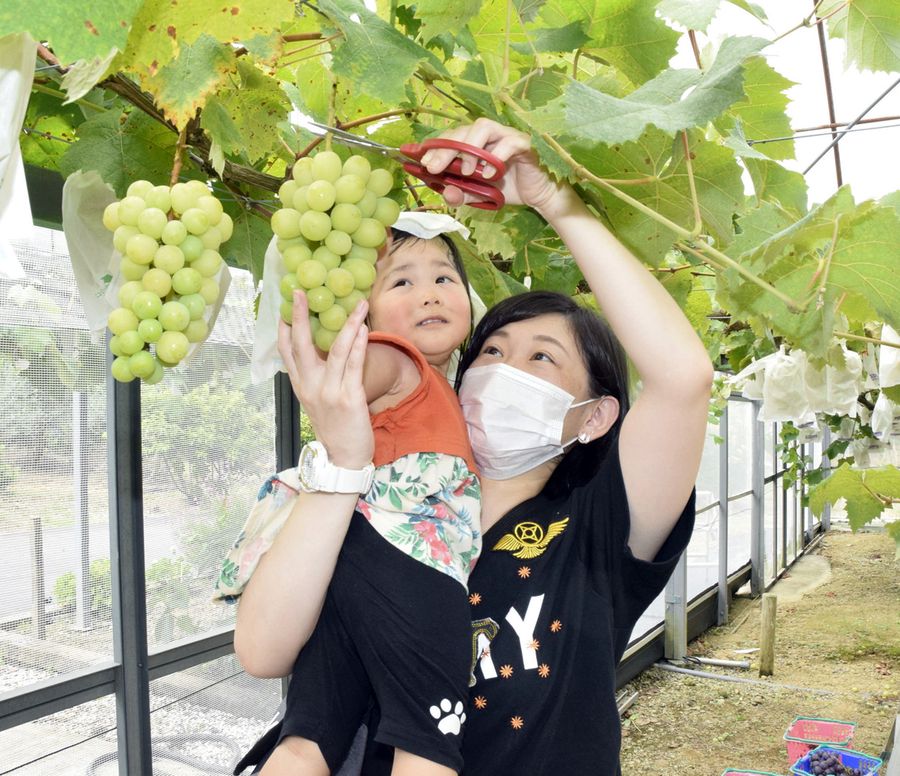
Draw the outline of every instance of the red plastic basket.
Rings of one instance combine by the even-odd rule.
[[[811,750],[820,745],[833,745],[848,748],[851,744],[857,723],[836,720],[808,717],[797,717],[788,728],[784,735],[786,743],[789,768]]]
[[[779,776],[771,772],[762,772],[753,770],[739,769],[726,769],[720,776]]]

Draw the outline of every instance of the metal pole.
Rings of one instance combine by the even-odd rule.
[[[752,489],[751,504],[751,595],[760,596],[765,589],[765,543],[764,512],[765,434],[764,423],[757,419],[762,405],[761,400],[752,400],[754,417],[752,423],[751,478]]]
[[[87,404],[85,395],[78,391],[73,391],[73,432],[72,436],[73,464],[74,505],[79,544],[79,556],[76,568],[76,613],[75,627],[79,630],[89,630],[92,625],[92,607],[90,583],[90,557],[88,491],[88,477],[86,459],[88,453],[85,437],[87,425]]]
[[[687,562],[685,552],[679,559],[672,575],[666,584],[665,595],[665,609],[664,640],[665,658],[672,660],[680,660],[685,656],[687,649],[687,613],[686,604],[687,600],[686,581]]]
[[[826,427],[823,432],[822,441],[822,457],[821,466],[825,472],[825,476],[830,476],[831,462],[826,453],[831,444],[831,432],[830,428]],[[824,532],[830,530],[831,508],[831,503],[825,503],[822,514],[822,528]],[[811,529],[812,519],[811,511],[807,507],[804,511],[808,512],[810,516],[810,527]],[[803,494],[801,493],[801,499]]]
[[[718,487],[719,497],[718,520],[718,582],[717,605],[717,624],[722,625],[728,622],[729,609],[728,570],[728,528],[729,452],[728,421],[729,405],[726,401],[719,423],[719,436],[722,440],[719,451],[719,482]]]
[[[108,421],[109,437],[108,447],[113,646],[116,665],[116,692],[118,743],[118,766],[120,776],[153,773],[151,744],[143,518],[141,440],[140,381],[125,384],[113,381],[107,370]],[[108,352],[108,366],[112,360]]]

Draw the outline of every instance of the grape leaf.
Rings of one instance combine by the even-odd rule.
[[[705,31],[714,17],[721,0],[661,0],[657,7],[658,12],[664,17],[678,23],[690,30]]]
[[[538,14],[542,5],[544,4],[545,0],[513,0],[513,3],[521,19],[525,22],[529,22],[534,20]]]
[[[762,7],[747,0],[727,0],[733,5],[745,11],[764,23],[767,21],[767,16]]]
[[[180,128],[189,121],[204,104],[208,95],[218,89],[229,75],[236,71],[236,61],[232,50],[209,35],[203,34],[193,43],[182,43],[176,58],[162,68],[153,76],[145,80],[145,86],[169,120]]]
[[[554,29],[539,29],[530,35],[529,43],[515,43],[510,47],[524,54],[548,52],[565,52],[574,51],[585,45],[590,39],[584,32],[584,20],[579,20],[563,27]]]
[[[201,115],[200,120],[201,127],[206,131],[212,142],[217,145],[223,153],[231,155],[239,154],[243,148],[243,139],[241,134],[226,107],[216,97],[208,101]]]
[[[225,201],[223,205],[225,210],[232,218],[234,225],[232,237],[219,249],[228,265],[251,271],[255,282],[262,280],[264,258],[267,245],[273,236],[267,220],[243,208],[239,203]]]
[[[841,497],[846,500],[847,517],[853,530],[858,530],[881,515],[886,507],[885,499],[900,499],[900,472],[896,467],[890,466],[879,469],[862,470],[852,469],[846,462],[832,472],[826,479],[811,488],[809,494],[809,507],[815,515],[820,516],[826,503],[835,504]]]
[[[835,14],[827,21],[830,37],[843,39],[846,43],[845,68],[854,63],[862,70],[893,72],[900,71],[900,20],[896,0],[856,0],[846,3],[835,0],[825,0],[817,13],[823,18],[836,9]]]
[[[667,70],[626,97],[619,98],[606,94],[578,81],[571,80],[563,96],[533,112],[532,118],[536,127],[551,134],[564,134],[577,140],[610,143],[634,140],[651,124],[669,133],[706,123],[720,114],[730,105],[742,97],[742,62],[767,44],[760,38],[729,38],[724,41],[716,60],[706,72],[691,70]]]
[[[418,0],[415,5],[416,15],[421,22],[421,32],[423,40],[428,40],[443,32],[456,33],[472,18],[477,15],[483,0],[459,0],[449,3],[444,0]]]
[[[620,69],[633,83],[640,84],[652,78],[665,69],[675,51],[679,35],[656,16],[656,0],[549,0],[541,10],[540,19],[547,28],[560,28],[577,19],[583,19],[588,23],[587,32],[591,39],[585,50]]]
[[[900,214],[900,191],[896,191],[882,197],[879,201],[882,205],[893,207]]]
[[[51,170],[57,170],[60,157],[66,152],[76,135],[76,129],[84,120],[84,116],[75,105],[63,105],[60,99],[43,93],[32,92],[23,122],[23,128],[30,131],[20,134],[20,145],[24,162]]]
[[[292,0],[244,0],[240,2],[224,3],[219,0],[192,0],[188,2],[173,2],[169,0],[145,0],[129,34],[127,48],[114,64],[115,68],[130,71],[143,78],[152,76],[177,56],[180,45],[193,43],[204,33],[226,44],[269,35],[294,17],[294,6]]]
[[[737,256],[751,251],[764,242],[788,227],[795,219],[772,202],[762,201],[759,205],[740,214],[737,220],[737,227],[738,233],[730,248],[730,253]]]
[[[421,61],[427,60],[439,69],[443,69],[436,57],[368,10],[360,0],[320,0],[319,7],[339,28],[343,34],[343,41],[337,46],[333,56],[333,70],[335,74],[348,78],[363,92],[386,102],[401,103],[407,99],[406,86]]]
[[[34,2],[30,0],[5,0],[0,7],[0,36],[27,30],[35,40],[47,42],[63,66],[79,60],[104,59],[112,49],[124,49],[133,20],[144,0],[94,0],[90,3]]]
[[[802,174],[787,169],[775,161],[751,159],[745,159],[744,161],[752,180],[756,196],[758,201],[771,200],[777,202],[788,211],[798,217],[804,215],[808,210],[807,205],[808,191],[806,181]]]
[[[59,168],[64,177],[77,170],[96,170],[104,181],[111,185],[119,197],[123,197],[129,184],[135,180],[146,179],[156,184],[168,183],[173,162],[176,137],[171,130],[140,111],[134,110],[122,121],[122,116],[114,111],[109,111],[90,118],[78,127],[78,142],[72,145],[59,161]]]

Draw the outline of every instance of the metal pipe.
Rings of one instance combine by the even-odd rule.
[[[833,125],[836,121],[836,116],[834,108],[833,92],[828,59],[824,25],[820,23],[816,25],[825,86],[825,91],[829,114],[829,120]],[[834,157],[837,183],[839,188],[843,184],[840,151],[836,144],[840,137],[833,136]],[[828,151],[830,146],[803,172],[804,176]],[[814,7],[814,14],[820,3],[820,0],[812,0]]]
[[[663,670],[677,673],[681,673],[699,678],[709,679],[730,682],[749,684],[784,690],[801,691],[814,694],[825,695],[837,695],[835,691],[801,687],[792,685],[779,684],[774,682],[747,678],[683,668],[658,661],[654,666]]]
[[[729,514],[728,501],[729,476],[728,461],[729,452],[728,423],[729,405],[727,401],[719,421],[719,435],[722,440],[719,451],[718,506],[718,576],[717,599],[717,624],[722,625],[728,622],[730,598],[728,586],[728,518]]]

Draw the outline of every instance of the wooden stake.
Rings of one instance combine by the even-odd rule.
[[[777,596],[773,594],[763,594],[762,599],[762,604],[760,632],[760,643],[759,676],[770,676],[774,673],[775,641],[775,630],[777,603]]]

